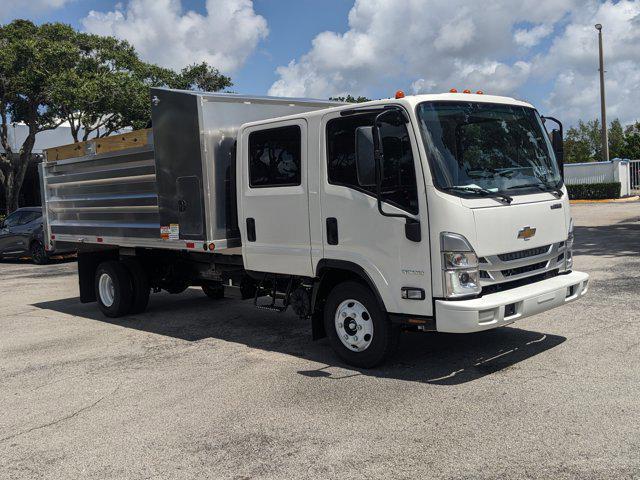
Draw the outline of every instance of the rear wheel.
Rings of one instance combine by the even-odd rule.
[[[44,248],[43,244],[39,241],[35,240],[37,241],[32,242],[30,246],[30,254],[33,262],[38,265],[44,265],[48,263],[49,259],[47,253]]]
[[[150,287],[147,273],[146,272],[138,260],[134,258],[125,258],[122,262],[127,269],[131,277],[133,293],[130,313],[136,314],[144,312],[146,309],[148,304],[150,293]]]
[[[211,299],[220,299],[224,298],[224,286],[221,284],[203,284],[202,287],[203,292]]]
[[[334,350],[348,364],[363,368],[370,368],[380,364],[393,353],[397,345],[399,334],[399,329],[392,325],[386,313],[380,308],[376,299],[370,289],[358,282],[351,281],[338,284],[330,293],[326,303],[324,313],[325,331]]]
[[[123,316],[130,312],[133,302],[133,297],[132,278],[127,269],[122,262],[111,260],[102,263],[97,267],[95,278],[95,293],[98,305],[101,311],[108,317],[115,318]]]

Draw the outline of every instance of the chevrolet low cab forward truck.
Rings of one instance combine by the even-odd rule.
[[[180,292],[197,285],[213,300],[226,296],[253,300],[258,308],[281,311],[291,307],[296,314],[310,321],[313,338],[327,337],[338,355],[349,364],[364,368],[378,365],[394,351],[401,330],[467,333],[496,328],[579,299],[587,292],[588,274],[572,270],[573,225],[562,175],[562,127],[556,119],[541,117],[533,105],[510,98],[468,92],[404,96],[358,104],[298,99],[214,94],[151,88],[152,128],[47,150],[41,174],[47,248],[54,248],[57,241],[76,244],[81,302],[95,302],[108,318],[144,312],[151,291]],[[550,132],[546,128],[554,122],[559,126]]]

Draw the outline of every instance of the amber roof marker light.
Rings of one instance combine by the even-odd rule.
[[[458,93],[457,89],[455,88],[451,88],[449,92],[452,93]]]
[[[400,99],[405,97],[405,95],[404,91],[400,90],[397,90],[395,94],[395,99]]]

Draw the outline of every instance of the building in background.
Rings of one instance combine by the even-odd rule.
[[[32,156],[27,170],[20,194],[19,203],[19,207],[35,206],[39,206],[41,203],[39,181],[37,165],[42,161],[42,155],[44,150],[52,147],[73,143],[73,139],[70,126],[66,123],[53,130],[44,131],[37,134]],[[24,124],[20,123],[10,124],[8,138],[15,156],[28,134],[28,127]],[[4,211],[5,205],[5,197],[2,185],[0,185],[0,212]],[[2,146],[0,146],[0,153],[4,153]]]

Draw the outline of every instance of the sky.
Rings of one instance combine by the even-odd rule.
[[[349,94],[385,99],[401,88],[408,94],[443,92],[451,88],[476,90],[528,100],[543,113],[560,118],[566,125],[599,117],[598,39],[594,24],[603,24],[608,119],[618,118],[625,124],[640,120],[640,0],[244,0],[0,0],[0,23],[21,17],[40,23],[60,20],[81,30],[125,39],[134,45],[144,60],[175,69],[204,60],[233,78],[235,93],[321,98]]]

